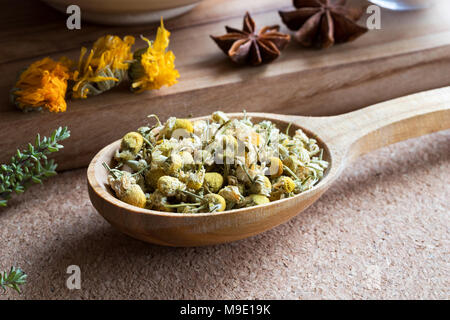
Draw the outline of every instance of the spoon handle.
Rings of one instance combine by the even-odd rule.
[[[407,139],[450,128],[450,86],[438,89],[426,91],[376,104],[359,110],[338,116],[320,118],[312,125],[319,127],[318,133],[322,135],[326,143],[342,150],[347,150],[347,158],[353,159],[370,151]]]

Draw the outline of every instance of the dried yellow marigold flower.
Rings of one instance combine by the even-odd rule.
[[[69,78],[69,70],[71,62],[66,57],[57,62],[47,57],[35,62],[28,67],[20,76],[15,86],[11,91],[12,99],[13,103],[20,109],[24,111],[38,110],[47,109],[52,112],[62,112],[66,111],[66,106],[65,96],[67,88],[67,82]]]
[[[170,32],[164,28],[163,22],[161,18],[161,25],[158,29],[156,38],[153,43],[146,38],[141,36],[142,39],[148,43],[148,48],[137,50],[134,54],[134,61],[129,70],[129,75],[132,81],[131,89],[136,92],[141,92],[146,90],[159,89],[164,85],[171,86],[177,83],[177,79],[180,75],[174,64],[175,56],[172,51],[168,51],[166,50],[169,44],[169,40]]]
[[[133,58],[131,51],[131,47],[134,43],[135,39],[131,36],[126,36],[122,39],[117,36],[107,35],[98,39],[94,44],[88,56],[86,58],[87,48],[82,47],[77,70],[74,72],[72,77],[75,82],[72,94],[74,98],[87,98],[88,95],[96,95],[108,90],[118,85],[126,76],[129,65]]]

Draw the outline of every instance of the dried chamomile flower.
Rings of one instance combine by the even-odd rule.
[[[186,184],[188,189],[191,190],[196,191],[200,190],[203,186],[206,173],[205,169],[203,167],[202,169],[192,172],[181,172],[180,175],[180,179]]]
[[[270,202],[269,198],[266,197],[266,196],[259,194],[252,194],[245,198],[245,206],[248,207],[265,204]]]
[[[134,153],[129,150],[124,150],[122,151],[116,150],[114,157],[115,160],[120,163],[132,160],[137,156]]]
[[[271,157],[270,160],[270,164],[269,173],[273,179],[274,178],[281,176],[283,172],[283,162],[277,157]]]
[[[129,132],[122,138],[121,145],[121,150],[127,150],[133,153],[133,154],[137,154],[141,149],[143,145],[143,139],[142,135],[136,132]]]
[[[222,175],[216,172],[208,172],[205,174],[204,181],[204,185],[207,189],[208,190],[213,193],[217,193],[221,188],[223,184],[224,180]]]
[[[147,207],[154,210],[168,212],[173,212],[174,210],[175,209],[169,207],[170,203],[167,198],[160,190],[156,190],[156,191],[151,194],[150,193],[149,199],[147,203]]]
[[[182,155],[174,153],[176,154],[171,154],[169,158],[168,158],[163,166],[168,174],[175,175],[179,172],[179,171],[184,165]]]
[[[129,204],[142,208],[144,208],[146,203],[146,198],[141,188],[138,184],[133,184],[126,191],[119,199]]]
[[[206,213],[207,212],[220,212],[225,210],[226,208],[226,202],[224,198],[218,194],[211,193],[204,196],[204,200],[208,205]]]
[[[310,139],[308,137],[301,129],[297,129],[293,137],[294,140],[298,140],[297,139],[305,143],[306,144],[308,144]]]
[[[218,193],[220,195],[226,200],[227,210],[231,209],[236,206],[240,206],[243,202],[244,198],[241,193],[238,187],[229,185],[220,190]]]
[[[223,124],[229,121],[230,120],[229,117],[223,112],[221,111],[217,111],[212,114],[212,120],[221,124]]]
[[[282,190],[286,193],[288,193],[293,192],[295,188],[295,184],[293,180],[289,177],[285,176],[280,176],[282,177],[279,177],[273,187],[274,190]]]
[[[67,58],[63,58],[58,61],[55,61],[48,57],[33,63],[24,71],[20,74],[19,78],[11,92],[11,99],[14,105],[23,111],[31,111],[35,110],[39,111],[46,109],[52,112],[65,112],[67,107],[65,98],[69,76],[69,69],[72,63]]]
[[[124,164],[131,168],[134,172],[144,171],[147,167],[148,169],[148,164],[146,160],[145,159],[142,159],[138,160],[127,160]]]
[[[183,151],[179,153],[182,161],[182,165],[184,169],[188,169],[189,170],[193,169],[193,167],[195,163],[193,155],[192,156],[191,152],[185,151]]]
[[[172,51],[167,51],[169,40],[170,32],[165,29],[161,18],[161,24],[158,29],[155,41],[153,43],[145,37],[141,36],[142,39],[148,43],[148,48],[138,50],[133,54],[134,61],[131,65],[129,71],[129,76],[132,82],[131,89],[135,92],[141,92],[146,90],[159,89],[164,85],[171,86],[177,83],[177,79],[180,75],[174,64],[175,56]]]
[[[235,170],[235,173],[238,180],[239,181],[249,185],[253,183],[254,178],[256,175],[256,174],[253,169],[248,168],[244,165],[238,165]]]
[[[302,147],[298,147],[296,146],[290,148],[290,152],[296,154],[300,162],[301,162],[304,164],[310,162],[310,154],[308,150]]]
[[[158,190],[164,195],[169,197],[171,196],[175,196],[178,192],[183,191],[186,189],[186,185],[176,178],[175,177],[167,176],[163,176],[158,179],[157,186]]]
[[[191,133],[194,131],[193,126],[190,120],[184,119],[179,119],[172,117],[167,120],[167,121],[165,125],[161,131],[159,135],[166,138],[171,138],[173,133],[177,130],[179,137],[184,135],[186,133],[184,132]]]
[[[170,156],[171,152],[174,148],[175,147],[173,142],[169,140],[163,139],[159,140],[158,140],[155,147],[152,152],[160,152],[161,154],[162,155],[166,157]]]
[[[271,192],[272,186],[272,185],[268,177],[261,175],[256,175],[253,181],[253,183],[251,187],[251,192],[255,194],[259,194],[267,196],[269,196]]]
[[[119,36],[107,35],[98,39],[86,57],[87,48],[83,47],[81,51],[77,70],[74,71],[72,78],[75,82],[72,94],[73,98],[86,98],[91,95],[98,95],[116,86],[125,79],[129,65],[132,60],[131,46],[134,44],[135,39],[131,36],[125,36],[122,40]]]
[[[116,169],[111,169],[104,163],[105,168],[110,172],[108,176],[108,181],[111,187],[115,192],[116,195],[120,200],[132,205],[142,208],[144,208],[146,204],[146,198],[144,193],[140,186],[137,184],[135,179],[131,173],[125,171],[121,171]]]
[[[305,166],[305,164],[300,161],[297,156],[293,155],[291,155],[286,158],[283,161],[284,166],[284,170],[289,170],[290,173],[293,174],[296,179],[301,179],[301,180],[306,177],[309,173],[309,169]]]
[[[280,176],[277,180],[273,185],[273,187],[272,191],[270,195],[270,200],[272,201],[281,199],[287,197],[293,192],[297,185],[296,184],[294,180],[289,177],[285,176]]]

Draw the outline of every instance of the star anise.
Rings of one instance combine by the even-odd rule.
[[[248,12],[247,12],[244,18],[243,26],[243,30],[240,30],[226,26],[227,34],[218,37],[210,36],[222,50],[236,63],[245,64],[258,65],[264,63],[268,63],[274,60],[280,55],[280,51],[285,48],[290,40],[290,36],[279,32],[279,26],[277,25],[263,27],[257,34],[255,31],[255,23]]]
[[[346,0],[293,0],[293,4],[298,9],[294,11],[284,12],[280,11],[279,13],[283,21],[289,29],[296,31],[294,38],[303,46],[310,47],[328,48],[335,43],[341,43],[351,41],[368,31],[368,29],[355,23],[363,15],[363,8],[346,6]]]

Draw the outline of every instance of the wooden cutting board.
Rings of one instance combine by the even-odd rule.
[[[321,51],[302,48],[293,41],[275,63],[259,67],[239,67],[232,64],[208,36],[223,34],[225,25],[241,28],[244,11],[250,11],[258,27],[281,23],[277,11],[291,8],[291,0],[264,0],[252,1],[230,0],[204,0],[190,13],[165,23],[172,34],[170,47],[176,55],[176,65],[181,75],[180,82],[175,86],[141,94],[131,94],[126,87],[117,88],[102,95],[88,99],[68,102],[68,111],[62,114],[36,113],[23,114],[9,104],[9,91],[15,81],[18,72],[35,60],[47,56],[57,58],[64,55],[77,60],[81,45],[89,46],[100,36],[110,34],[154,37],[156,26],[113,27],[82,23],[82,30],[68,31],[65,26],[67,16],[59,13],[39,2],[31,0],[16,1],[4,0],[0,17],[0,94],[0,163],[7,162],[16,149],[33,140],[36,134],[47,135],[58,126],[69,126],[72,137],[64,142],[65,148],[55,156],[61,170],[86,166],[94,155],[105,145],[119,138],[125,133],[146,123],[146,115],[156,113],[164,119],[171,115],[181,117],[204,115],[216,110],[231,111],[251,111],[320,116],[338,114],[403,95],[450,84],[450,1],[442,0],[428,10],[409,12],[381,11],[381,30],[373,30],[353,42]],[[289,32],[283,25],[282,31]]]

